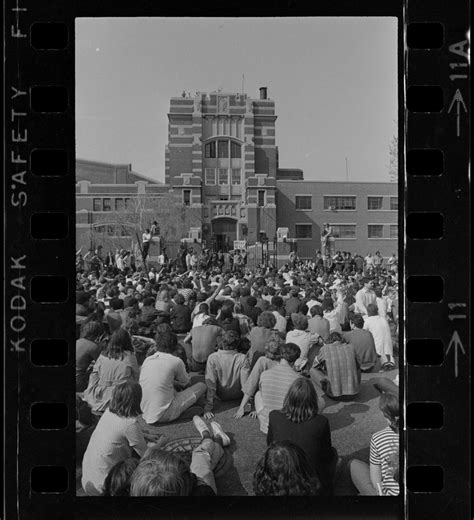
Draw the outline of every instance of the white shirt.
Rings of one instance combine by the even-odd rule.
[[[370,290],[365,290],[367,289],[363,288],[356,293],[355,298],[355,303],[354,312],[359,313],[363,315],[367,315],[367,306],[372,303],[376,304],[376,297],[374,292]]]
[[[300,354],[299,358],[295,361],[295,369],[303,368],[307,359],[309,350],[310,350],[311,346],[319,341],[319,334],[295,329],[288,332],[286,336],[286,343],[294,343],[300,347]]]
[[[283,334],[286,334],[287,324],[287,319],[281,315],[279,311],[273,311],[273,313],[276,319],[276,323],[274,328]]]
[[[147,447],[142,431],[138,422],[138,417],[132,418],[124,418],[111,413],[107,408],[98,423],[91,437],[82,461],[82,486],[88,495],[99,495],[103,492],[104,482],[110,470],[115,464],[132,456],[132,447],[136,450],[140,457],[144,455]]]
[[[378,297],[376,299],[376,303],[378,310],[378,315],[386,319],[387,317],[387,313],[388,303],[386,298],[382,298]]]
[[[141,369],[139,381],[143,394],[141,404],[144,420],[149,424],[156,422],[165,412],[171,404],[177,392],[174,387],[175,381],[179,386],[184,387],[188,385],[190,381],[190,377],[187,373],[183,361],[179,358],[167,353],[158,352],[145,359]]]
[[[378,355],[389,355],[393,358],[393,348],[390,327],[387,320],[379,315],[375,316],[368,316],[365,321],[363,329],[368,330],[372,333],[374,339],[376,351]]]

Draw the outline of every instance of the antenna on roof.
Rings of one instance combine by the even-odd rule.
[[[246,75],[242,74],[242,88],[241,93],[244,94],[244,88],[245,76]]]

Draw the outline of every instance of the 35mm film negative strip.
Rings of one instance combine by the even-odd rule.
[[[218,517],[312,515],[330,518],[466,518],[470,516],[470,96],[470,3],[464,0],[454,8],[442,2],[320,3],[316,6],[296,2],[261,5],[152,6],[146,2],[93,4],[7,0],[4,5],[5,77],[5,192],[4,293],[5,297],[4,376],[5,518],[77,517],[82,518],[142,518],[213,514]],[[378,394],[367,394],[371,376],[361,375],[365,390],[350,402],[326,405],[334,444],[342,458],[347,485],[336,486],[334,496],[250,497],[252,469],[246,470],[235,445],[245,438],[231,440],[239,492],[228,483],[226,492],[204,499],[174,497],[102,498],[78,492],[77,388],[77,253],[84,239],[93,251],[99,244],[114,252],[130,247],[130,254],[143,259],[147,229],[132,226],[130,207],[144,194],[164,200],[171,189],[180,201],[165,207],[169,220],[177,220],[176,205],[194,213],[167,238],[168,251],[198,250],[202,255],[222,250],[246,248],[246,277],[276,278],[270,264],[285,274],[317,272],[314,256],[316,231],[327,221],[337,245],[355,254],[377,246],[387,260],[397,250],[399,275],[387,268],[387,287],[397,282],[399,306],[396,358],[400,405],[399,496],[369,496],[355,482],[349,461],[369,456],[369,438],[379,429]],[[84,69],[78,70],[81,50],[100,53],[100,46],[82,28],[98,19],[106,25],[94,28],[119,70],[122,64],[140,60],[152,47],[139,48],[139,31],[125,30],[122,38],[114,39],[113,19],[159,36],[178,19],[173,38],[160,40],[175,68],[156,63],[162,77],[184,74],[183,70],[229,70],[231,26],[224,23],[242,21],[238,46],[244,49],[253,32],[261,39],[247,59],[256,81],[274,81],[277,93],[292,92],[281,118],[298,111],[298,91],[311,123],[297,123],[296,155],[307,165],[312,153],[324,155],[312,141],[307,152],[301,135],[334,133],[329,148],[345,159],[344,177],[322,181],[296,169],[279,168],[275,134],[275,105],[262,86],[257,100],[245,92],[251,76],[236,72],[240,83],[231,95],[221,86],[209,94],[170,91],[176,82],[163,86],[152,103],[170,102],[168,137],[159,146],[167,149],[163,158],[164,183],[151,180],[122,165],[80,160],[75,143],[94,142],[94,154],[114,141],[100,133],[107,110],[80,114],[77,102],[84,80]],[[381,28],[377,37],[390,47],[396,81],[394,118],[398,120],[393,142],[398,186],[372,179],[349,180],[352,160],[338,143],[344,132],[330,121],[348,122],[343,98],[362,100],[370,91],[356,93],[356,76],[368,74],[364,60],[348,69],[358,52],[348,36],[359,31],[359,43],[374,48],[368,30],[356,26],[363,18],[379,25],[393,19],[392,40],[383,40]],[[320,85],[328,79],[326,57],[345,74],[352,74],[354,86],[344,89],[340,79],[338,101],[325,113],[319,92],[310,97],[299,84],[315,78]],[[193,36],[192,28],[221,16],[223,30],[203,51],[202,61],[187,60],[202,36]],[[319,33],[326,51],[312,57],[311,48],[298,47],[297,28],[310,24],[316,42]],[[126,93],[125,69],[110,96],[123,97],[123,123],[126,127],[134,101]],[[356,427],[366,436],[364,448],[359,449],[346,406],[353,406]],[[288,83],[293,58],[312,72]],[[93,66],[87,89],[103,88],[100,66]],[[134,71],[137,82],[150,81],[146,59]],[[205,53],[222,45],[222,62],[209,64]],[[364,113],[359,123],[368,140],[375,138],[362,120],[375,115]],[[276,21],[294,23],[267,34],[265,29]],[[265,439],[261,433],[248,443],[247,455]],[[337,269],[333,266],[327,290],[336,289]],[[190,423],[177,426],[189,441]],[[349,285],[363,282],[341,274],[340,279]],[[90,117],[88,130],[78,126],[79,118]],[[297,253],[306,262],[287,267]],[[115,113],[108,126],[111,135],[119,118]],[[107,219],[112,212],[126,214],[126,219]],[[276,229],[291,231],[280,242]],[[377,113],[390,97],[381,94]],[[81,195],[94,206],[82,209]],[[128,228],[118,236],[110,227]],[[169,16],[168,25],[151,26]],[[259,25],[244,25],[259,16]],[[296,296],[308,303],[310,293]],[[347,58],[338,61],[339,46]],[[367,477],[369,488],[374,482],[372,472]],[[289,54],[277,46],[284,41]],[[373,61],[372,69],[386,70]],[[126,240],[137,243],[135,252]],[[384,374],[393,381],[396,372]],[[291,198],[294,210],[285,205]]]

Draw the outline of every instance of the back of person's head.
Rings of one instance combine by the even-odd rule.
[[[367,307],[367,312],[368,316],[376,316],[378,313],[378,309],[376,304],[369,304]]]
[[[241,296],[244,297],[250,296],[251,293],[249,288],[246,286],[241,289]]]
[[[156,330],[155,339],[155,349],[151,348],[148,352],[149,356],[157,351],[165,353],[172,353],[176,346],[178,341],[177,335],[173,331],[171,327],[168,323],[162,323],[157,326]]]
[[[133,352],[133,348],[130,335],[124,328],[120,328],[111,335],[108,346],[107,351],[107,357],[115,359],[123,359],[125,352]]]
[[[97,321],[90,321],[83,324],[81,328],[81,337],[90,341],[93,341],[100,337],[104,332],[103,324]]]
[[[345,343],[345,341],[341,333],[336,331],[332,331],[329,335],[326,342],[327,344],[339,342],[340,343]]]
[[[194,483],[194,479],[185,460],[178,454],[161,450],[155,453],[153,458],[142,460],[137,467],[132,477],[130,489],[130,496],[190,496]]]
[[[240,337],[238,333],[233,330],[228,330],[223,332],[223,334],[218,338],[217,345],[220,350],[237,350],[240,342]]]
[[[292,313],[291,315],[291,319],[295,329],[304,331],[307,329],[308,325],[308,321],[306,316],[301,313]]]
[[[307,304],[302,304],[299,309],[299,312],[304,315],[306,315],[307,314],[309,309]]]
[[[110,300],[109,305],[112,310],[120,310],[124,308],[124,300],[123,300],[120,298],[115,297]]]
[[[220,319],[223,321],[229,321],[233,319],[233,312],[234,306],[232,302],[226,302],[222,305],[220,313]]]
[[[295,423],[300,423],[310,420],[318,414],[318,400],[315,388],[311,380],[304,377],[300,377],[293,382],[289,389],[284,401],[282,411],[288,419]]]
[[[206,303],[201,303],[199,306],[199,313],[209,314],[209,305]]]
[[[305,453],[300,447],[288,441],[272,442],[258,463],[253,478],[253,487],[254,491],[257,496],[313,496],[318,494],[319,486],[319,482],[314,469],[310,466]]]
[[[124,305],[124,308],[135,307],[139,306],[138,305],[138,301],[135,297],[131,296],[127,296],[123,301]]]
[[[329,312],[333,310],[334,309],[334,305],[333,300],[329,298],[325,298],[322,303],[322,306],[323,312]]]
[[[185,302],[185,296],[179,293],[175,295],[174,300],[177,305],[183,305]]]
[[[399,429],[399,400],[397,396],[393,394],[387,392],[382,394],[379,401],[379,408],[389,423],[391,428],[394,432],[398,433]]]
[[[259,327],[263,327],[268,329],[272,329],[275,327],[276,323],[276,318],[274,314],[270,311],[264,311],[258,316],[257,321],[257,326]]]
[[[218,324],[217,320],[213,317],[209,317],[204,320],[203,325],[213,325],[218,326]]]
[[[380,287],[376,287],[374,290],[374,292],[376,296],[376,297],[381,298],[382,298],[382,289]]]
[[[286,360],[288,363],[293,364],[299,357],[301,353],[300,347],[294,343],[285,343],[281,348],[281,358]]]
[[[293,288],[292,290],[291,288],[290,294],[292,297],[297,298],[299,294],[299,289],[297,288]]]
[[[87,305],[90,299],[90,295],[88,292],[82,291],[80,291],[76,293],[76,303],[82,305]]]
[[[282,308],[283,306],[283,299],[279,296],[273,296],[271,300],[271,304],[276,308]]]
[[[142,412],[140,406],[142,395],[142,390],[140,384],[136,382],[126,382],[117,385],[114,389],[109,407],[110,412],[121,417],[125,418],[138,417]]]
[[[313,305],[310,310],[311,316],[313,317],[318,316],[322,317],[323,315],[323,309],[321,305]]]
[[[356,328],[362,329],[364,325],[364,320],[361,314],[357,313],[355,314],[353,314],[350,318],[350,322],[353,323]]]
[[[154,305],[155,301],[156,300],[152,297],[145,297],[143,301],[144,306],[145,306],[149,307]]]
[[[249,296],[247,300],[247,303],[249,307],[255,307],[257,303],[257,299],[253,296]]]
[[[130,484],[131,478],[139,462],[139,460],[135,458],[129,458],[116,463],[110,470],[104,482],[104,487],[103,496],[129,496],[130,492]]]
[[[270,359],[277,361],[281,359],[281,349],[284,344],[284,342],[281,338],[279,334],[275,333],[270,338],[266,343],[264,347],[265,351],[265,356]]]

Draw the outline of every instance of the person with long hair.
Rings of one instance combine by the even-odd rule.
[[[396,460],[399,449],[399,439],[400,435],[399,428],[399,397],[390,393],[384,393],[380,398],[379,407],[388,424],[386,428],[372,435],[370,445],[369,463],[355,459],[351,460],[349,464],[351,477],[353,483],[361,495],[371,495],[394,496],[399,495],[398,466]]]
[[[288,441],[272,443],[258,462],[253,478],[253,487],[255,495],[260,496],[314,496],[319,494],[320,485],[316,474],[309,464],[305,452],[298,446]]]
[[[102,350],[102,346],[99,340],[104,333],[104,328],[101,322],[94,321],[90,321],[83,324],[81,328],[81,337],[76,342],[76,392],[82,392],[87,388],[89,376],[89,369],[99,356]]]
[[[327,418],[318,413],[321,406],[313,384],[308,378],[298,378],[292,384],[288,391],[281,410],[272,410],[269,415],[269,426],[267,436],[267,446],[276,441],[290,441],[302,448],[306,455],[310,466],[314,469],[322,484],[322,494],[328,495],[332,493],[333,479],[338,458],[336,450],[332,447],[330,430]]]
[[[119,329],[111,335],[107,349],[100,354],[95,364],[89,379],[89,383],[84,395],[84,399],[89,405],[94,413],[103,413],[107,407],[112,397],[115,387],[125,382],[138,382],[139,372],[138,364],[133,349],[131,338],[128,332],[123,329]]]
[[[120,461],[113,466],[109,472],[104,482],[104,487],[103,496],[129,496],[130,492],[130,484],[131,478],[140,461],[136,458],[131,458]]]
[[[140,403],[142,395],[141,386],[135,382],[125,382],[114,387],[110,404],[100,419],[91,437],[82,462],[82,487],[87,495],[97,496],[103,493],[106,479],[110,471],[118,462],[126,460],[132,457],[132,452],[135,451],[141,458],[148,447],[137,419],[141,413]]]

